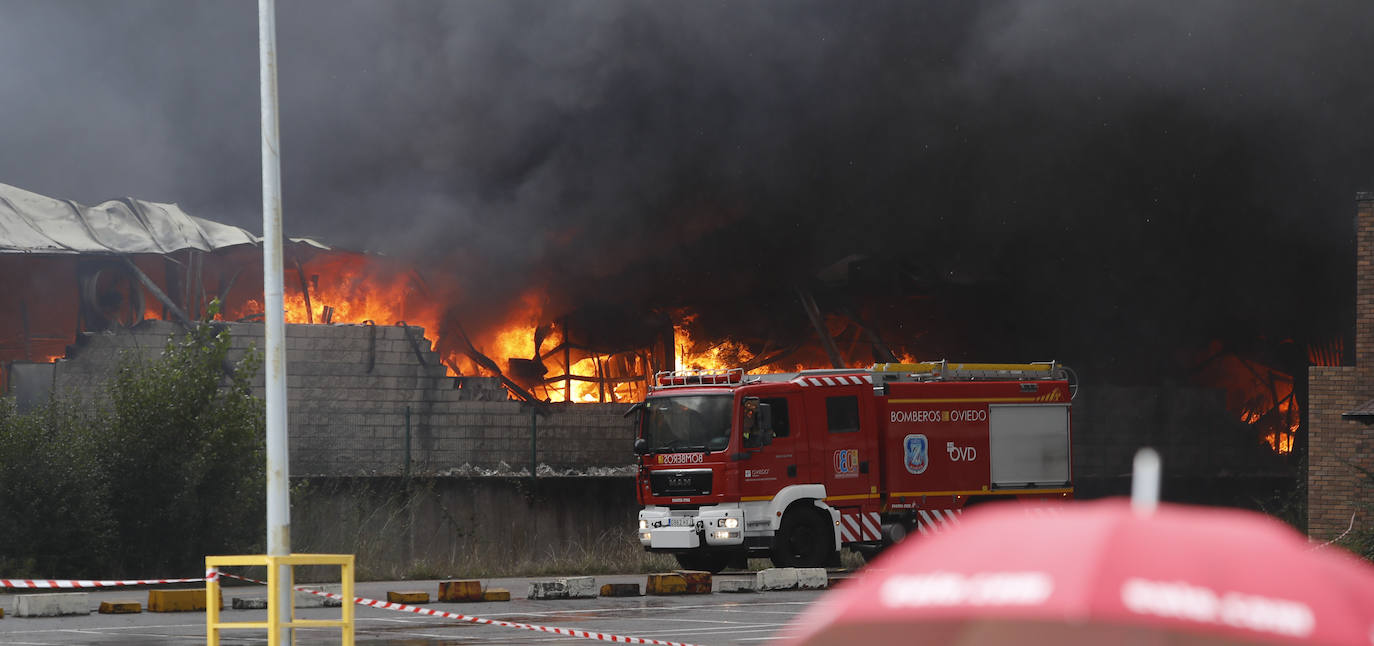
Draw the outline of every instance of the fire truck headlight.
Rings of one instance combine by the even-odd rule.
[[[640,532],[639,537],[641,541],[648,542],[651,540],[651,532]]]
[[[639,522],[639,529],[643,530],[648,528],[648,523],[645,519],[640,519]]]
[[[728,518],[723,518],[718,521],[718,526],[726,528],[737,528],[739,525],[739,519],[732,517],[726,517]]]
[[[714,531],[711,537],[717,540],[725,540],[739,537],[739,532],[723,531]]]

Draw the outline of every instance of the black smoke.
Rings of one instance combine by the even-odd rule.
[[[1121,1],[941,3],[927,2],[351,2],[283,1],[278,8],[283,178],[288,233],[418,259],[467,286],[461,306],[469,320],[492,319],[528,285],[549,285],[556,310],[607,300],[633,312],[692,306],[711,331],[794,339],[810,333],[793,287],[814,289],[826,307],[859,310],[897,344],[927,358],[1070,359],[1118,380],[1152,380],[1177,370],[1180,355],[1215,338],[1320,340],[1345,334],[1350,320],[1353,194],[1374,185],[1374,88],[1365,78],[1374,47],[1364,33],[1374,11],[1368,3],[1199,2],[1182,5]],[[120,196],[174,202],[203,217],[260,229],[256,16],[253,4],[187,0],[104,2],[6,0],[0,4],[0,181],[86,204]],[[815,273],[851,257],[849,282],[825,283]]]

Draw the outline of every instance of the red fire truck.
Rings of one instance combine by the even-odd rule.
[[[848,547],[868,556],[912,532],[929,533],[959,522],[959,515],[970,503],[1009,498],[1071,498],[1070,407],[1076,389],[1068,369],[1054,362],[1023,364],[962,364],[941,361],[915,364],[878,364],[869,369],[813,370],[783,374],[749,375],[740,370],[667,372],[658,374],[648,396],[626,414],[636,416],[635,452],[641,457],[636,482],[639,503],[639,539],[646,551],[673,553],[683,567],[717,572],[729,566],[743,567],[745,558],[768,556],[778,566],[838,565],[840,547]]]

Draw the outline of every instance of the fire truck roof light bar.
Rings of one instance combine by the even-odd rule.
[[[738,384],[745,381],[745,371],[741,368],[731,368],[729,369],[717,369],[660,371],[655,374],[654,382],[657,388],[682,387],[709,385],[717,385]]]

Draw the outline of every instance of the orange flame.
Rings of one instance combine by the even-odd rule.
[[[1209,351],[1209,356],[1199,363],[1198,381],[1207,386],[1223,389],[1226,393],[1226,406],[1243,422],[1256,428],[1261,441],[1277,454],[1287,454],[1293,451],[1296,434],[1300,427],[1301,411],[1294,392],[1294,380],[1293,376],[1253,360],[1222,351],[1220,343],[1214,343]],[[1338,340],[1323,346],[1308,347],[1307,352],[1309,362],[1331,362],[1339,366],[1343,353],[1342,343]]]
[[[553,319],[557,313],[547,311],[548,295],[539,288],[525,292],[503,321],[481,330],[467,330],[473,348],[495,361],[504,375],[523,385],[533,396],[553,402],[632,402],[644,398],[653,370],[668,368],[651,365],[647,348],[610,353],[591,351],[567,342],[567,333]],[[330,254],[317,257],[297,270],[290,268],[286,273],[284,305],[288,323],[362,323],[368,320],[383,326],[402,321],[425,329],[426,336],[441,350],[455,345],[444,343],[442,295],[431,294],[414,272],[396,263],[359,254]],[[677,368],[722,369],[749,366],[754,373],[831,367],[829,361],[818,347],[796,352],[771,365],[757,365],[760,351],[734,339],[701,339],[693,332],[698,317],[686,310],[675,312],[673,359]],[[459,350],[449,350],[441,359],[451,375],[496,376]],[[224,311],[224,318],[240,320],[262,314],[262,301],[250,298]],[[833,317],[826,321],[832,335],[839,335],[849,323]],[[855,355],[859,334],[854,333],[845,356]],[[871,362],[848,358],[849,367],[865,367]],[[900,360],[916,361],[905,354]],[[149,318],[157,317],[150,306]]]
[[[728,369],[745,365],[755,358],[755,354],[744,345],[730,340],[702,341],[694,339],[690,327],[696,322],[697,316],[693,314],[681,313],[674,327],[674,351],[677,367],[681,369],[712,370]]]

